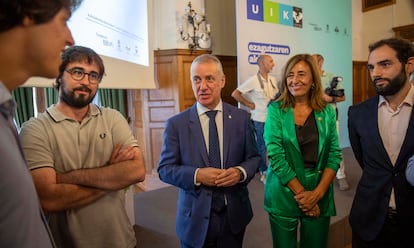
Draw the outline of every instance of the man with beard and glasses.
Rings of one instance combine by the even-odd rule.
[[[378,95],[349,108],[348,117],[349,138],[355,157],[362,169],[362,175],[356,190],[349,218],[352,229],[352,248],[367,247],[377,248],[394,247],[413,247],[412,234],[414,223],[414,188],[408,183],[405,173],[408,159],[414,154],[414,118],[413,114],[414,94],[414,88],[409,81],[410,64],[414,63],[414,46],[410,41],[396,38],[391,38],[378,41],[369,46],[368,69],[376,91]]]
[[[56,87],[59,93],[59,100],[36,118],[31,119],[23,125],[20,135],[24,152],[43,208],[49,219],[49,224],[58,247],[109,247],[131,248],[136,246],[135,233],[125,210],[125,188],[133,184],[143,181],[145,177],[145,168],[143,156],[125,118],[118,111],[108,108],[99,107],[91,103],[96,93],[100,82],[104,74],[103,60],[92,50],[86,47],[74,46],[64,51],[56,83]]]

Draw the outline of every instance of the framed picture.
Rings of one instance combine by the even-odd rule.
[[[396,0],[362,0],[362,11],[364,12],[379,8],[394,4],[396,3]]]

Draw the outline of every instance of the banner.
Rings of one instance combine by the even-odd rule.
[[[242,83],[250,76],[258,72],[258,67],[256,63],[257,57],[261,54],[268,54],[272,56],[275,62],[275,66],[271,74],[276,77],[280,86],[282,69],[289,58],[298,53],[307,53],[311,54],[318,53],[324,56],[325,60],[323,69],[330,72],[343,77],[343,86],[347,97],[346,101],[337,104],[339,110],[341,147],[349,146],[347,127],[347,110],[352,101],[352,1],[342,0],[281,0],[277,1],[265,0],[236,0],[237,32],[238,83]]]

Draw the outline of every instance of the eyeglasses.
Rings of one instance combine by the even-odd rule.
[[[84,75],[88,75],[88,80],[90,84],[96,84],[100,82],[101,78],[101,77],[99,74],[99,73],[93,71],[88,73],[84,72],[84,70],[80,68],[74,68],[65,70],[67,72],[70,74],[71,74],[72,79],[77,80],[75,81],[80,81],[86,76]]]

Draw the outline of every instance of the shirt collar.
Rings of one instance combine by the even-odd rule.
[[[10,117],[14,116],[16,109],[17,106],[10,92],[0,80],[0,111],[7,116]]]
[[[66,116],[62,113],[56,109],[55,104],[51,106],[46,110],[53,120],[57,122],[65,120],[65,119],[72,120],[72,119]],[[96,116],[100,114],[101,112],[101,108],[94,104],[89,104],[89,110],[87,116]]]
[[[196,103],[197,111],[197,112],[199,116],[203,114],[208,111],[210,111],[210,109],[209,109],[198,102]],[[223,107],[222,100],[220,100],[220,101],[217,105],[213,110],[218,110],[216,111],[222,112]]]
[[[0,104],[2,104],[12,99],[12,96],[10,92],[2,82],[0,80]]]
[[[404,99],[399,106],[399,107],[403,105],[404,104],[406,104],[412,107],[414,104],[414,87],[413,85],[409,85],[411,86],[409,91],[405,98]],[[388,104],[388,103],[384,96],[380,95],[379,94],[379,98],[378,107],[379,107],[384,104]]]

